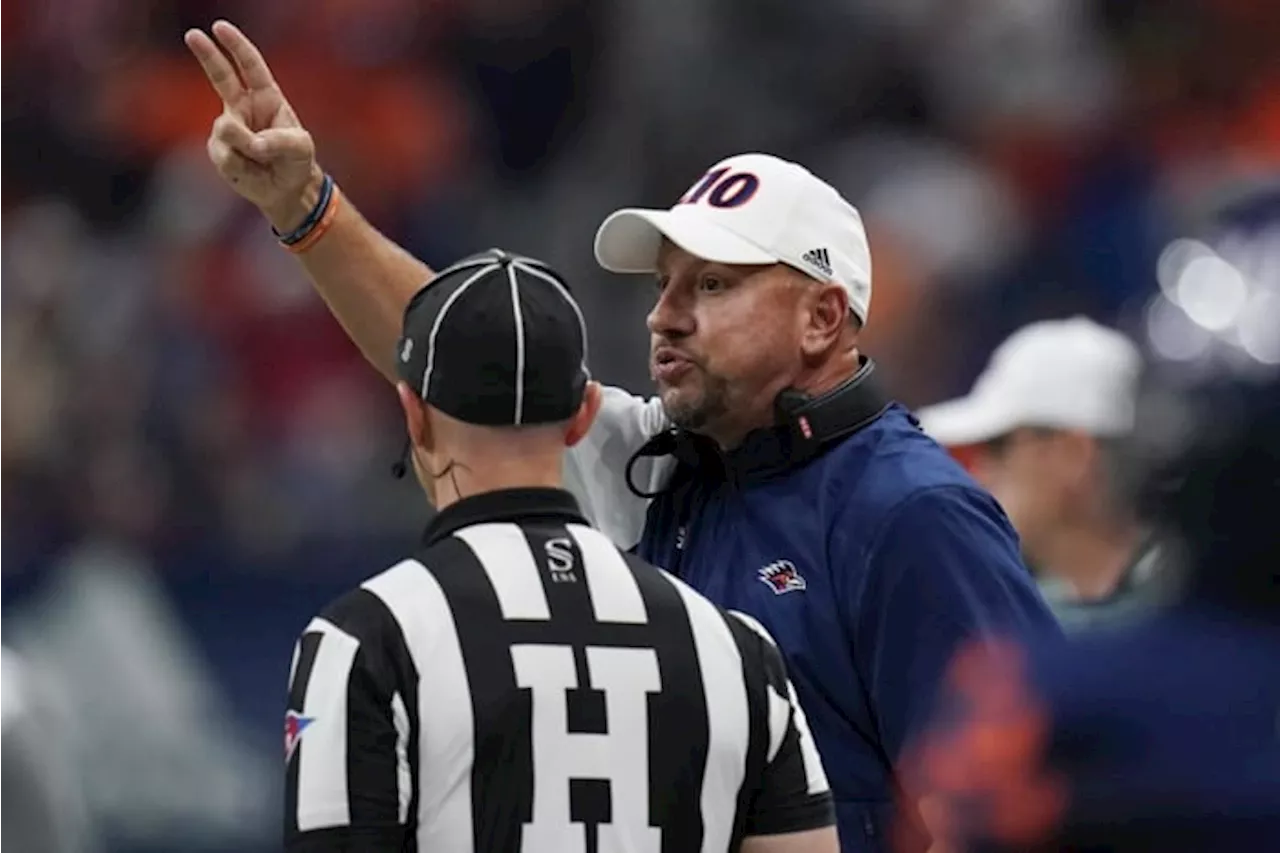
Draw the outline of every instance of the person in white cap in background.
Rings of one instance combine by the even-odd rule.
[[[1032,323],[1018,330],[998,347],[968,396],[919,409],[917,414],[925,431],[956,453],[1002,505],[1021,538],[1024,554],[1038,575],[1045,598],[1068,632],[1117,623],[1171,596],[1172,580],[1155,536],[1115,487],[1113,459],[1116,443],[1128,437],[1133,426],[1136,389],[1143,361],[1135,345],[1125,335],[1083,317]]]

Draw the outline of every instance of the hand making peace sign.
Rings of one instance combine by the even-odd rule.
[[[210,158],[219,172],[237,193],[260,208],[280,231],[293,230],[310,208],[303,199],[309,190],[318,188],[324,177],[316,161],[314,142],[286,99],[257,47],[233,24],[219,20],[211,28],[213,38],[197,28],[185,33],[185,43],[200,63],[211,84],[223,102],[223,111],[213,124],[207,147]]]

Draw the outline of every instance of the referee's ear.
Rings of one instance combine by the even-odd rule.
[[[587,435],[599,412],[602,401],[602,389],[599,383],[595,381],[588,381],[584,389],[583,399],[577,411],[568,422],[568,426],[565,436],[565,447],[571,447],[577,444]]]
[[[397,394],[405,417],[407,434],[413,446],[427,446],[429,437],[429,429],[423,403],[406,382],[400,380],[396,386]]]

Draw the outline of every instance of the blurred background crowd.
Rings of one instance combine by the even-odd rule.
[[[644,316],[651,292],[595,268],[590,240],[602,216],[621,204],[668,205],[718,157],[757,149],[798,160],[840,188],[864,213],[875,259],[875,302],[864,342],[901,400],[916,407],[965,391],[1001,339],[1031,320],[1080,314],[1125,329],[1161,321],[1147,310],[1171,241],[1194,232],[1227,200],[1280,174],[1280,5],[1268,0],[712,0],[49,0],[3,5],[3,528],[5,642],[25,655],[29,699],[74,714],[47,719],[60,746],[91,774],[75,783],[90,835],[112,850],[273,848],[277,831],[279,717],[291,641],[320,603],[405,551],[428,512],[415,489],[388,476],[402,434],[393,396],[363,361],[257,214],[230,194],[207,161],[203,142],[218,105],[180,34],[225,15],[258,42],[319,147],[322,160],[372,222],[435,266],[495,244],[544,258],[564,271],[587,311],[595,376],[642,393],[648,389]],[[1157,329],[1173,358],[1186,343]]]

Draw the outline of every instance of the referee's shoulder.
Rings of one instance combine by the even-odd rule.
[[[365,647],[380,644],[390,638],[400,639],[402,631],[393,601],[396,597],[405,598],[404,592],[421,582],[421,577],[428,574],[426,567],[417,558],[411,557],[403,560],[364,581],[332,601],[322,609],[316,618],[355,638]]]
[[[653,566],[633,555],[627,555],[630,562],[642,564],[647,570],[657,573],[670,584],[683,592],[690,620],[706,619],[726,628],[746,668],[763,672],[769,684],[784,692],[787,678],[784,660],[775,640],[765,627],[753,617],[739,611],[727,609],[715,604],[681,580],[667,571]],[[700,602],[702,606],[688,607],[689,601]]]
[[[768,684],[783,696],[788,694],[786,667],[784,659],[776,641],[764,626],[752,616],[736,610],[724,610],[724,616],[745,660],[750,660],[761,669]]]

